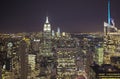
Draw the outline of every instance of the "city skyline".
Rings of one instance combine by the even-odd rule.
[[[17,1],[13,0],[14,1],[2,1],[1,4],[1,11],[0,15],[1,19],[0,24],[0,32],[13,32],[11,33],[18,32],[38,32],[43,30],[43,25],[45,22],[45,17],[48,16],[51,24],[51,26],[53,29],[59,27],[60,27],[62,31],[69,32],[92,32],[103,31],[104,24],[103,26],[104,21],[108,22],[107,21],[107,0],[100,0],[98,1],[94,0],[90,1],[86,0],[80,0],[75,1],[71,0],[67,1],[62,0],[58,1],[54,0],[51,1],[47,0],[26,1],[20,0],[21,1]],[[115,20],[116,26],[118,29],[120,26],[119,27],[120,23],[119,21],[120,19],[119,1],[120,2],[119,0],[111,0],[111,17]]]
[[[1,10],[0,17],[0,79],[120,79],[120,25],[120,18],[119,1],[117,0],[74,0],[76,1],[70,0],[69,1],[63,0],[33,0],[35,1],[29,0],[30,1],[22,0],[15,0],[9,1],[5,0],[0,3]]]

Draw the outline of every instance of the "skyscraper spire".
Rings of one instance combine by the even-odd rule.
[[[110,26],[111,22],[111,18],[110,7],[110,0],[108,0],[108,23]]]
[[[48,16],[46,16],[46,19],[43,30],[46,32],[47,31],[49,31],[50,33],[51,29],[51,26],[48,19]]]
[[[57,30],[57,34],[59,38],[60,36],[60,28],[58,26]]]
[[[59,34],[60,32],[60,28],[58,26],[57,31]]]
[[[49,23],[48,16],[46,16],[46,23]]]

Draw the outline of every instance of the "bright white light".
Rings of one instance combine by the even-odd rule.
[[[39,39],[34,39],[35,42],[39,42],[41,40]]]

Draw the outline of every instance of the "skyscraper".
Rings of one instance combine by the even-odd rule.
[[[51,75],[49,74],[52,74],[53,66],[55,64],[51,64],[53,63],[53,59],[52,44],[52,36],[51,23],[50,25],[49,20],[47,16],[46,19],[43,29],[43,36],[40,51],[41,49],[40,53],[40,57],[41,55],[40,60],[40,76],[45,78],[46,79],[50,79]]]
[[[48,16],[47,15],[46,19],[43,30],[43,51],[41,52],[43,56],[52,56],[51,47],[51,37],[52,37],[51,24],[49,22]]]

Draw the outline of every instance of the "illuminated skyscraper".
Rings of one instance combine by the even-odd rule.
[[[52,37],[51,24],[49,22],[48,16],[47,18],[46,16],[46,21],[44,25],[43,32],[43,51],[41,52],[43,56],[52,56],[51,49],[51,37]]]
[[[51,32],[51,26],[49,22],[48,15],[46,18],[46,21],[44,25],[43,31],[46,32]]]
[[[58,26],[57,31],[57,37],[60,37],[60,28]]]
[[[55,33],[53,29],[52,31],[52,37],[56,36],[55,35]]]
[[[108,16],[107,14],[108,18],[108,22],[106,22],[108,23],[104,22],[104,31],[105,35],[106,35],[111,32],[116,32],[118,30],[115,26],[115,24],[114,19],[111,18],[110,5],[110,0],[108,0]]]
[[[104,30],[105,34],[104,37],[105,35],[104,42],[105,40],[104,47],[104,53],[105,51],[104,62],[106,64],[110,64],[111,62],[110,58],[112,57],[110,56],[114,56],[116,51],[116,48],[119,48],[116,46],[119,46],[119,42],[118,41],[120,38],[119,39],[120,34],[119,30],[115,27],[115,24],[113,19],[111,19],[111,17],[110,13],[111,15],[110,10],[110,0],[108,0],[108,23],[104,23]]]
[[[44,79],[50,79],[51,77],[51,75],[49,75],[53,73],[52,72],[54,66],[53,61],[54,61],[53,57],[52,46],[52,40],[51,42],[52,38],[52,34],[51,25],[49,22],[49,20],[47,16],[46,19],[43,29],[43,38],[42,36],[43,39],[41,44],[40,53],[40,57],[41,55],[40,60],[40,77],[44,77]]]

